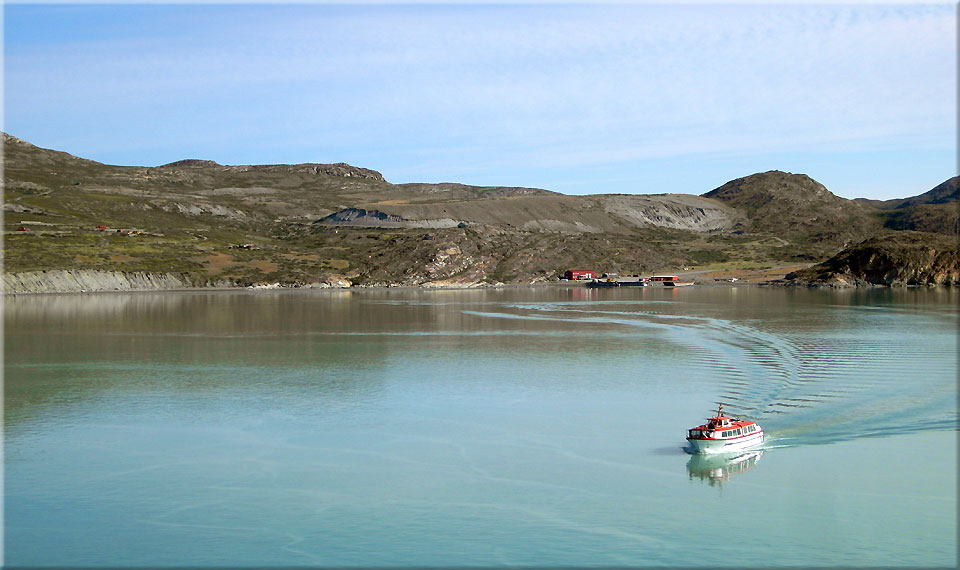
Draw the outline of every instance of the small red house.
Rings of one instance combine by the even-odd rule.
[[[596,272],[592,270],[567,270],[564,274],[564,278],[570,280],[587,280],[596,278]]]

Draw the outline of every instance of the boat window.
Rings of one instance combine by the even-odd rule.
[[[742,435],[742,430],[738,428],[736,431],[735,435]]]

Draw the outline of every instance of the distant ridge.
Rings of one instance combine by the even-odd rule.
[[[185,159],[161,165],[162,168],[177,167],[211,167],[222,166],[216,162],[211,160],[193,159]]]
[[[183,168],[217,168],[223,170],[237,172],[298,173],[308,173],[342,177],[367,179],[385,182],[382,174],[374,170],[352,166],[346,163],[321,164],[315,163],[289,164],[272,164],[238,165],[225,166],[211,160],[195,159],[185,159],[162,165],[158,168],[170,169]]]
[[[960,199],[960,176],[956,176],[940,184],[929,191],[914,197],[904,199],[897,204],[895,208],[900,209],[923,204],[930,204],[935,205],[956,202]]]
[[[876,206],[883,209],[884,227],[896,230],[909,230],[949,234],[960,236],[960,177],[953,177],[925,193],[911,198],[883,202]]]

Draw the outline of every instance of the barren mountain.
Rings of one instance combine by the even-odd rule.
[[[845,246],[881,232],[881,209],[836,197],[810,177],[773,171],[734,180],[702,196],[672,194],[567,196],[541,189],[440,184],[391,184],[377,171],[344,164],[249,165],[229,166],[203,159],[187,159],[156,167],[111,166],[45,149],[4,134],[5,272],[9,274],[54,270],[69,271],[70,278],[86,283],[83,271],[109,272],[109,283],[136,273],[135,283],[244,284],[274,282],[296,285],[320,283],[428,284],[522,282],[551,279],[573,266],[622,273],[674,270],[683,266],[765,264],[824,260]],[[938,191],[917,207],[946,208],[956,204],[956,194]],[[42,283],[45,278],[35,276],[14,282]]]

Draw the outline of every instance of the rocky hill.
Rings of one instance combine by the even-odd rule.
[[[4,134],[5,273],[9,275],[48,271],[84,272],[57,278],[109,283],[130,277],[132,283],[172,282],[171,278],[148,280],[140,274],[177,275],[175,281],[200,285],[276,283],[298,286],[313,284],[444,285],[549,280],[573,266],[623,273],[673,271],[684,266],[737,267],[822,261],[850,244],[882,232],[891,210],[838,198],[808,176],[773,171],[734,180],[702,196],[672,194],[567,196],[535,188],[470,186],[459,184],[391,184],[377,171],[344,164],[251,165],[229,166],[195,158],[155,167],[111,166],[38,147]],[[935,198],[909,208],[956,206],[956,197],[940,191]]]
[[[876,208],[883,210],[882,217],[885,228],[897,230],[911,230],[956,235],[960,234],[960,208],[957,203],[960,198],[960,177],[954,177],[925,193],[911,198],[874,203]]]
[[[878,233],[882,225],[876,214],[876,209],[868,205],[834,195],[821,184],[804,174],[794,174],[777,171],[769,171],[733,180],[703,195],[723,202],[744,212],[746,220],[736,228],[757,232],[769,232],[787,239],[808,242],[819,256],[835,252],[838,245],[842,248]]]
[[[960,251],[956,237],[936,234],[906,231],[887,234],[866,240],[813,267],[786,275],[784,282],[805,285],[853,286],[866,285],[900,286],[907,285],[960,285]]]

